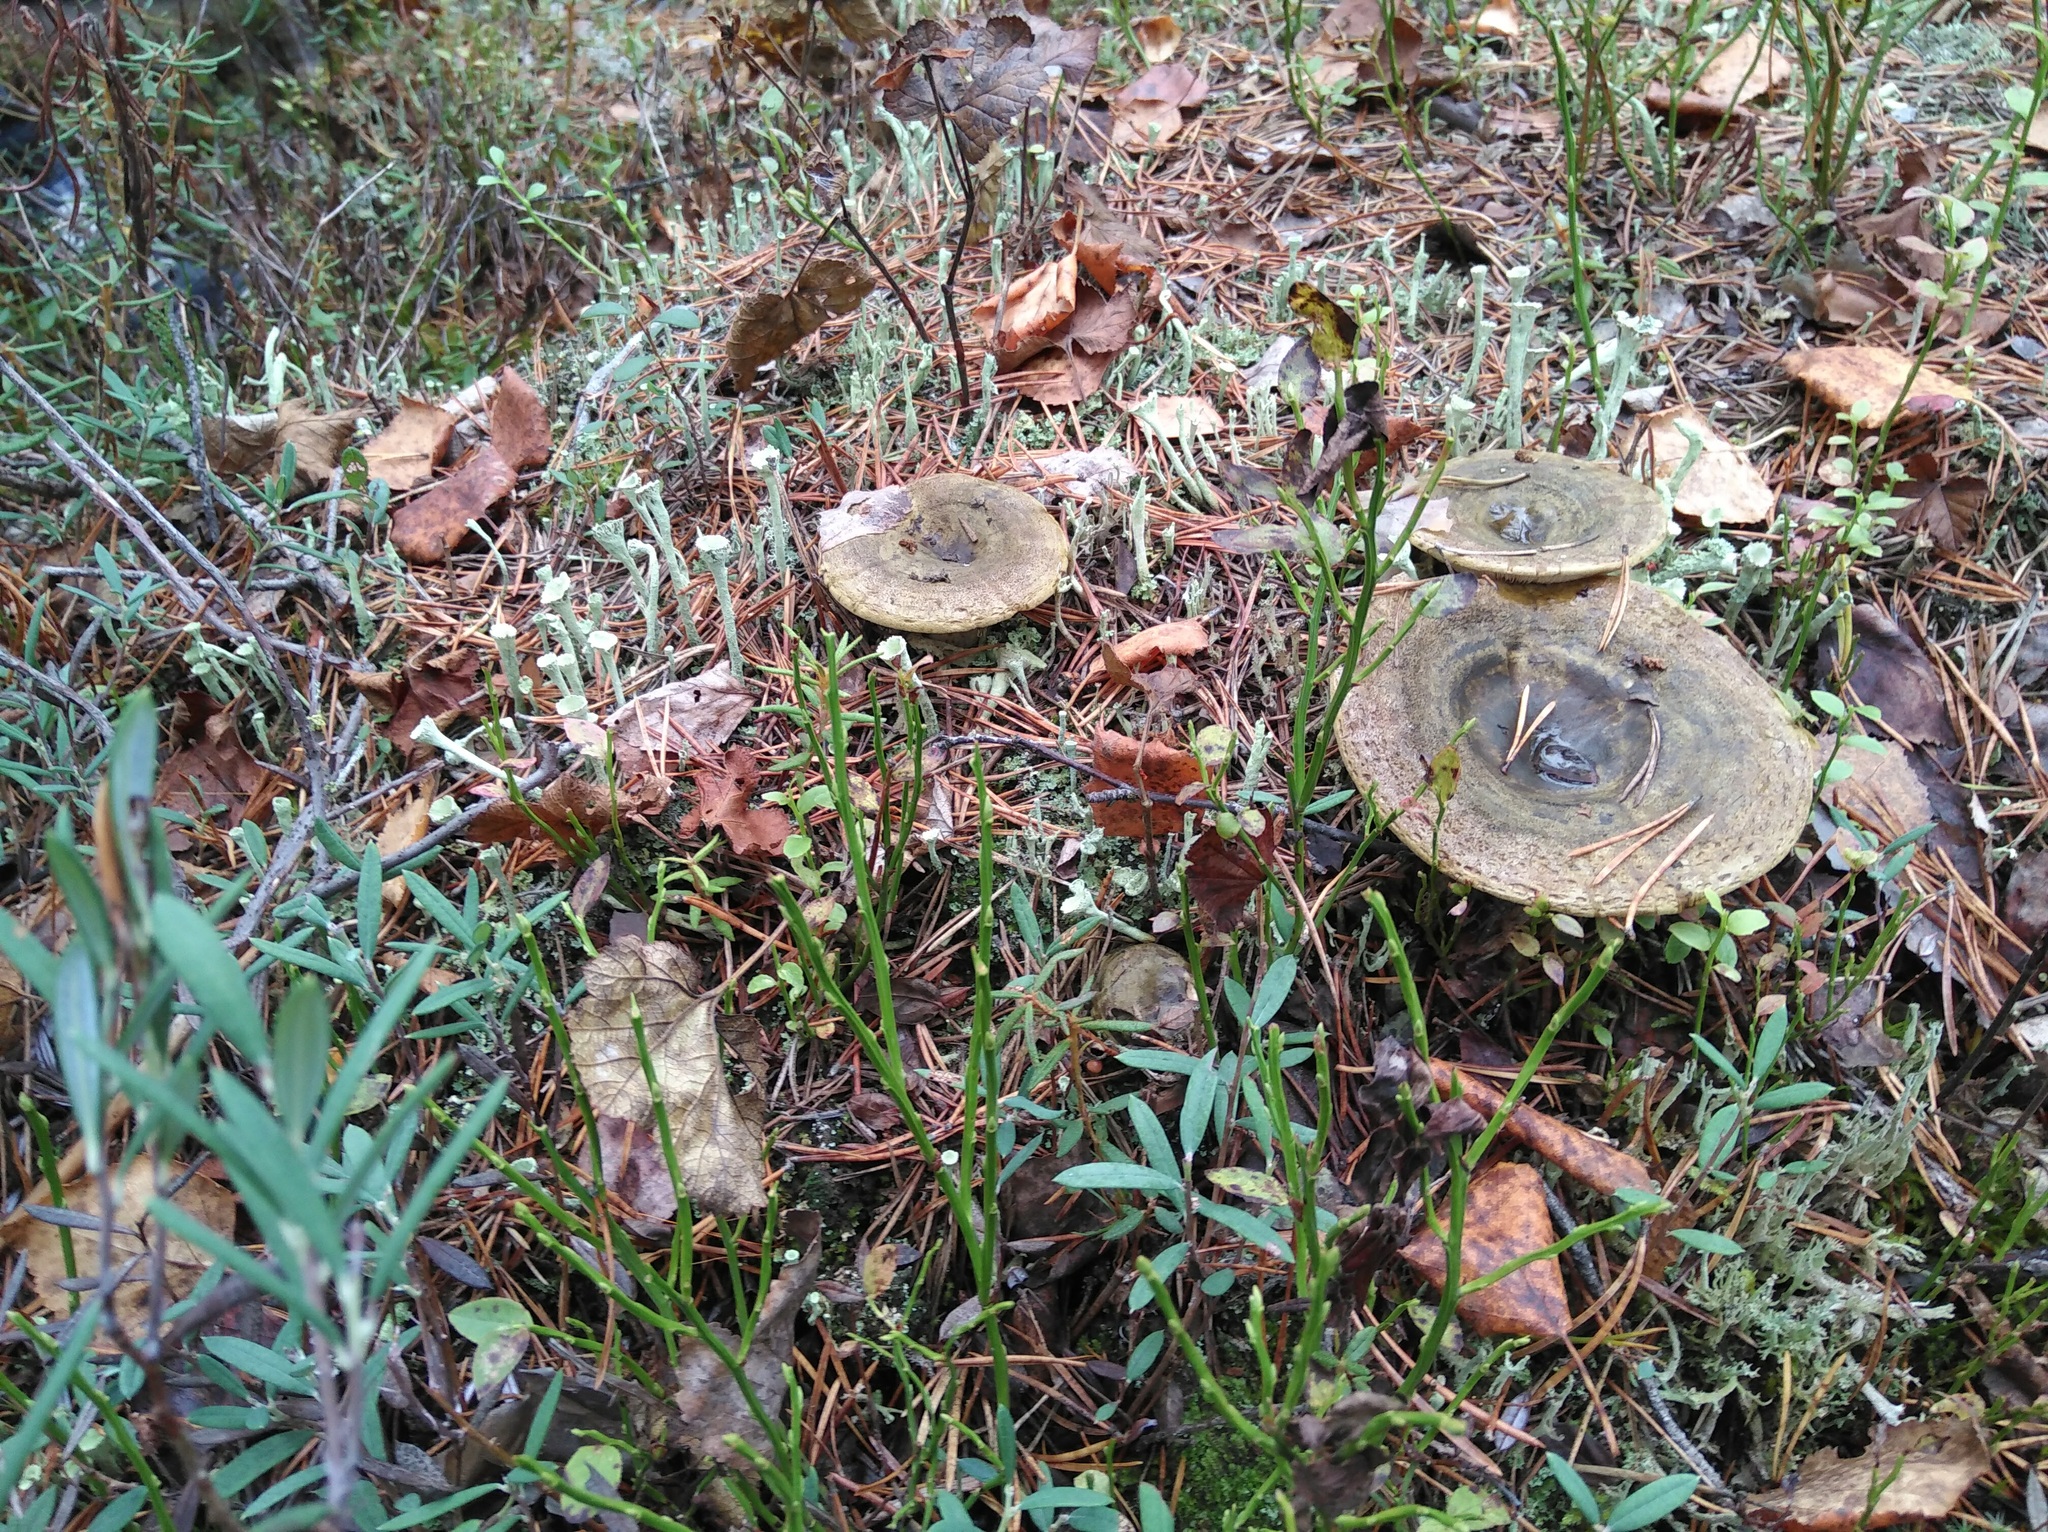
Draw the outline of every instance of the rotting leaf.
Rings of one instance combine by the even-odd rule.
[[[816,257],[807,261],[789,290],[760,292],[743,301],[732,322],[727,341],[727,357],[736,385],[743,390],[751,388],[759,371],[830,321],[854,311],[875,285],[863,264],[835,257]]]
[[[623,766],[666,774],[675,765],[690,759],[706,760],[727,741],[756,703],[756,691],[731,673],[729,661],[722,660],[693,677],[668,683],[627,701],[605,720]]]
[[[247,475],[278,470],[285,446],[291,446],[295,458],[294,488],[300,491],[325,487],[343,451],[353,437],[357,417],[351,412],[324,414],[301,400],[287,400],[272,414],[212,417],[202,422],[201,433],[210,466],[218,473]]]
[[[551,431],[546,406],[530,383],[515,369],[507,365],[497,376],[498,387],[491,402],[490,441],[508,465],[516,471],[544,467],[552,455]]]
[[[1948,747],[1958,743],[1939,671],[1920,642],[1874,602],[1856,602],[1851,610],[1852,670],[1845,682],[1855,701],[1878,707],[1885,727],[1914,744]],[[1816,664],[1823,675],[1835,671],[1838,656],[1833,624],[1829,624],[1816,647]]]
[[[394,512],[390,533],[392,544],[409,563],[443,563],[470,535],[470,523],[481,520],[516,487],[516,473],[491,443],[484,444],[461,468]]]
[[[1671,479],[1686,456],[1690,445],[1681,427],[1689,426],[1703,447],[1674,498],[1674,508],[1681,514],[1726,525],[1748,525],[1769,522],[1776,507],[1775,495],[1747,456],[1717,433],[1699,409],[1686,404],[1645,417],[1649,446],[1644,476],[1648,483]]]
[[[852,41],[867,46],[892,40],[896,35],[895,29],[883,17],[875,0],[824,0],[825,9],[839,30]]]
[[[150,1270],[156,1253],[161,1252],[166,1302],[174,1302],[189,1295],[214,1258],[147,1216],[159,1184],[172,1187],[185,1177],[185,1168],[174,1164],[159,1167],[149,1156],[141,1154],[113,1174],[117,1197],[108,1262],[116,1272],[126,1269],[128,1278],[113,1290],[111,1314],[133,1340],[149,1336]],[[0,1240],[24,1253],[28,1272],[47,1310],[64,1313],[69,1300],[60,1285],[67,1276],[62,1235],[68,1233],[76,1272],[95,1277],[101,1272],[101,1237],[98,1229],[64,1228],[32,1218],[21,1205],[0,1222]],[[235,1198],[227,1188],[203,1175],[194,1174],[171,1195],[170,1202],[202,1226],[228,1239],[234,1235]],[[102,1206],[98,1183],[83,1176],[63,1186],[64,1206],[98,1217]],[[27,1199],[28,1206],[51,1206],[49,1185],[40,1182]],[[97,1350],[115,1349],[103,1330],[94,1343]]]
[[[1184,114],[1198,108],[1208,93],[1207,83],[1181,63],[1158,62],[1111,97],[1112,128],[1111,143],[1118,148],[1133,152],[1162,147],[1176,136],[1185,123]]]
[[[1659,1186],[1646,1167],[1623,1151],[1519,1102],[1503,1126],[1502,1136],[1543,1156],[1582,1184],[1609,1195],[1624,1189],[1654,1194]],[[1481,1116],[1491,1121],[1506,1098],[1500,1090],[1481,1078],[1441,1060],[1432,1060],[1430,1067],[1439,1094],[1447,1097],[1462,1084],[1463,1098]]]
[[[389,812],[376,838],[381,861],[389,861],[394,855],[418,841],[426,834],[430,825],[429,812],[437,792],[438,775],[430,773],[415,793]],[[386,914],[395,914],[404,908],[409,899],[409,891],[403,875],[399,873],[386,878],[381,889],[382,904]]]
[[[1075,205],[1053,225],[1054,239],[1071,251],[1081,269],[1104,295],[1116,293],[1119,274],[1155,270],[1162,255],[1156,243],[1112,210],[1100,189],[1070,177],[1066,188]]]
[[[1780,366],[1826,407],[1847,416],[1862,408],[1861,429],[1878,430],[1894,410],[1906,415],[1938,415],[1975,398],[1967,386],[1948,380],[1934,365],[1922,363],[1916,370],[1912,359],[1893,348],[1880,346],[1833,346],[1792,352],[1780,358]]]
[[[1901,1524],[1940,1521],[1953,1511],[1969,1488],[1993,1468],[1974,1414],[1942,1415],[1894,1427],[1879,1426],[1876,1445],[1868,1452],[1844,1458],[1833,1447],[1808,1455],[1781,1487],[1750,1496],[1748,1506],[1754,1520],[1786,1532],[1858,1532]],[[1963,1406],[1974,1411],[1975,1400]]]
[[[677,1339],[672,1398],[679,1415],[677,1441],[701,1460],[752,1476],[754,1471],[746,1457],[724,1439],[731,1434],[767,1457],[774,1451],[748,1404],[743,1388],[710,1345],[695,1333]],[[784,1267],[774,1278],[744,1353],[743,1373],[770,1419],[777,1417],[788,1394],[784,1371],[794,1344],[797,1319],[816,1278],[819,1261],[819,1213],[800,1209],[784,1214],[780,1235],[803,1253],[797,1261]],[[714,1323],[712,1329],[731,1355],[742,1351],[739,1338]]]
[[[397,415],[363,447],[369,477],[383,480],[394,494],[409,490],[427,481],[446,453],[456,423],[453,416],[436,405],[419,400],[402,399]]]
[[[213,811],[226,810],[222,822],[228,829],[237,826],[257,805],[257,795],[270,778],[270,773],[243,745],[236,729],[236,714],[220,707],[205,693],[194,693],[183,699],[188,726],[196,725],[185,742],[172,752],[159,772],[155,803],[205,824]]]
[[[573,848],[609,834],[615,817],[621,820],[658,811],[668,800],[666,779],[645,778],[620,782],[616,787],[569,770],[547,785],[537,796],[528,796],[521,806],[495,787],[490,794],[500,799],[470,824],[465,836],[475,844],[488,845],[530,840],[548,842],[558,860],[564,854],[558,842]]]
[[[1184,442],[1221,433],[1226,428],[1222,417],[1208,400],[1195,396],[1155,396],[1147,397],[1131,408],[1131,415],[1154,434],[1163,438]]]
[[[1477,35],[1509,39],[1520,36],[1521,24],[1513,0],[1487,0],[1473,24],[1473,30]]]
[[[985,299],[974,308],[972,316],[996,349],[999,365],[1011,367],[1055,343],[1049,338],[1076,312],[1077,257],[1070,255],[1046,262],[1012,280],[1002,297]]]
[[[1200,781],[1199,763],[1194,756],[1162,741],[1141,741],[1106,729],[1096,735],[1090,750],[1094,765],[1105,776],[1134,787],[1141,787],[1155,799],[1170,799]],[[1096,823],[1106,834],[1139,838],[1150,835],[1158,839],[1179,829],[1182,811],[1170,802],[1153,801],[1149,806],[1137,799],[1118,799],[1091,805]]]
[[[750,807],[748,802],[760,777],[754,753],[742,748],[727,749],[722,762],[709,765],[697,772],[698,802],[678,827],[678,834],[691,834],[699,824],[725,832],[735,854],[753,857],[778,855],[795,828],[785,810],[775,806]]]
[[[431,755],[431,748],[412,740],[413,732],[425,718],[444,724],[479,702],[482,692],[476,677],[480,662],[474,651],[460,650],[437,663],[410,659],[396,675],[388,672],[351,673],[350,680],[361,692],[390,709],[392,714],[379,728],[379,733],[408,757],[419,759]]]
[[[759,1120],[743,1112],[728,1089],[720,1047],[721,1025],[716,994],[697,995],[695,964],[674,944],[624,937],[598,953],[584,968],[588,993],[567,1016],[572,1053],[594,1112],[650,1128],[654,1124],[653,1103],[635,1039],[632,1011],[639,1010],[654,1079],[662,1092],[683,1187],[698,1208],[737,1217],[766,1206],[761,1183],[762,1134]],[[745,1018],[733,1018],[736,1027],[752,1026]]]
[[[1066,30],[1039,16],[1002,15],[964,18],[957,28],[929,19],[912,24],[879,80],[884,107],[900,119],[931,122],[943,112],[967,146],[970,160],[979,162],[1025,112],[1047,95],[1052,71],[1062,74],[1069,89],[1082,85],[1095,65],[1100,28]],[[935,105],[931,88],[936,83],[939,99]]]
[[[1238,834],[1226,839],[1212,824],[1189,846],[1186,877],[1189,896],[1208,931],[1222,933],[1240,928],[1248,919],[1251,902],[1264,886],[1277,851],[1280,822],[1275,814],[1253,835],[1241,826]]]
[[[1693,88],[1675,95],[1669,83],[1652,81],[1643,89],[1642,101],[1654,113],[1676,112],[1682,126],[1689,129],[1707,126],[1738,113],[1746,103],[1771,93],[1796,78],[1796,62],[1768,44],[1752,29],[1745,28],[1710,58]]]
[[[644,1218],[660,1221],[672,1218],[679,1204],[657,1125],[650,1125],[601,1112],[596,1124],[604,1187]]]
[[[1210,644],[1206,626],[1201,619],[1183,618],[1152,626],[1111,646],[1110,651],[1128,672],[1156,671],[1171,657],[1184,657],[1202,652]],[[1091,675],[1101,674],[1105,667],[1099,657]]]
[[[1359,332],[1358,321],[1347,308],[1312,284],[1298,280],[1288,290],[1288,306],[1293,313],[1309,321],[1311,346],[1319,359],[1332,366],[1349,362],[1355,355]]]
[[[1544,1197],[1542,1177],[1532,1166],[1502,1162],[1478,1174],[1469,1185],[1462,1234],[1460,1285],[1470,1283],[1552,1243],[1556,1238]],[[1482,1334],[1526,1336],[1544,1342],[1561,1339],[1569,1330],[1570,1313],[1558,1260],[1553,1255],[1524,1265],[1457,1303],[1458,1316]],[[1445,1286],[1449,1260],[1442,1240],[1425,1228],[1398,1253],[1439,1288]]]
[[[1130,1017],[1154,1030],[1174,1037],[1185,1033],[1199,1017],[1192,974],[1186,956],[1157,942],[1124,944],[1106,954],[1096,978],[1095,1010],[1097,1015]]]

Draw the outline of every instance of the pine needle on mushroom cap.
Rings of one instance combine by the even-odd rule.
[[[1416,594],[1426,611],[1384,664],[1354,687],[1342,702],[1338,734],[1347,768],[1383,807],[1420,798],[1394,821],[1396,835],[1452,878],[1523,905],[1539,900],[1576,915],[1665,914],[1760,876],[1792,850],[1806,824],[1811,782],[1810,744],[1739,650],[1677,603],[1646,586],[1635,591],[1605,652],[1596,647],[1616,608],[1612,579],[1575,586],[1513,586],[1455,574]],[[1456,747],[1467,765],[1439,825],[1433,797],[1416,789],[1428,761],[1470,723]],[[1680,840],[1708,815],[1712,821],[1680,850]],[[1594,858],[1588,852],[1609,847],[1626,854]]]
[[[1426,517],[1413,534],[1414,546],[1458,570],[1526,583],[1558,583],[1610,573],[1642,558],[1665,540],[1669,521],[1655,492],[1612,465],[1535,452],[1499,450],[1452,461],[1439,481],[1432,508],[1442,501],[1445,514]]]

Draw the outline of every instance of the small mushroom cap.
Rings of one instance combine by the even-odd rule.
[[[1640,913],[1667,914],[1764,874],[1793,848],[1809,819],[1813,746],[1739,650],[1669,598],[1640,583],[1631,586],[1623,619],[1604,653],[1597,650],[1617,598],[1612,577],[1583,587],[1517,587],[1454,574],[1417,593],[1424,611],[1384,664],[1352,688],[1341,704],[1337,737],[1350,774],[1385,810],[1415,794],[1392,827],[1408,847],[1453,878],[1513,902],[1596,916],[1625,912],[1654,871],[1709,814],[1708,825],[1636,903]],[[1439,824],[1430,762],[1455,740],[1459,764],[1454,791]],[[1676,812],[1669,826],[1638,848],[1628,834]],[[1518,724],[1530,735],[1503,773]]]
[[[1652,553],[1667,535],[1668,518],[1654,491],[1610,464],[1593,463],[1554,454],[1500,450],[1476,454],[1448,463],[1428,515],[1413,533],[1413,544],[1455,569],[1523,583],[1561,583],[1615,571]]]
[[[1010,486],[964,474],[939,474],[903,487],[850,496],[820,520],[820,572],[831,596],[851,613],[889,629],[911,633],[945,634],[971,631],[1008,618],[1052,597],[1069,551],[1062,525],[1029,494]]]

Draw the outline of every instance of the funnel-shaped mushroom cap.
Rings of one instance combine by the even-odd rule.
[[[1524,583],[1558,583],[1611,572],[1643,559],[1665,539],[1668,519],[1654,491],[1614,467],[1551,454],[1489,450],[1453,461],[1445,469],[1427,515],[1412,536],[1416,546],[1454,568]]]
[[[1416,794],[1393,824],[1404,843],[1452,877],[1509,900],[1585,915],[1618,914],[1632,907],[1662,915],[1760,876],[1791,851],[1808,819],[1812,747],[1741,653],[1674,601],[1639,583],[1630,588],[1624,616],[1604,653],[1597,650],[1616,603],[1615,579],[1580,587],[1516,587],[1453,574],[1418,593],[1425,610],[1385,663],[1354,687],[1342,702],[1337,736],[1350,774],[1385,810]],[[1459,762],[1454,791],[1438,825],[1429,762],[1456,738]],[[1644,886],[1683,843],[1675,862]]]
[[[1010,617],[1051,597],[1067,558],[1067,542],[1060,524],[1032,496],[1016,488],[967,475],[942,473],[905,486],[851,496],[820,519],[820,571],[831,596],[853,614],[899,632],[944,634],[970,631]]]

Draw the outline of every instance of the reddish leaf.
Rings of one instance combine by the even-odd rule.
[[[1142,788],[1156,799],[1172,797],[1200,781],[1199,764],[1194,756],[1160,741],[1142,742],[1111,730],[1098,733],[1091,750],[1095,768],[1116,781]],[[1152,802],[1150,809],[1140,800],[1114,800],[1093,805],[1095,821],[1108,835],[1147,837],[1160,837],[1179,829],[1182,812],[1170,803]]]
[[[1228,932],[1245,924],[1250,903],[1263,886],[1278,844],[1279,820],[1273,816],[1255,838],[1241,834],[1226,840],[1213,827],[1205,830],[1190,847],[1187,860],[1187,889],[1205,925],[1213,932]]]
[[[527,798],[523,807],[506,799],[486,810],[468,829],[467,839],[483,845],[528,841],[547,842],[556,861],[565,858],[562,842],[573,848],[581,842],[602,840],[610,831],[615,813],[622,820],[658,810],[668,799],[665,781],[638,793],[623,785],[616,793],[607,783],[566,772],[538,794]]]
[[[1518,1105],[1503,1127],[1503,1136],[1542,1155],[1581,1183],[1609,1195],[1624,1187],[1648,1193],[1657,1191],[1657,1183],[1644,1166],[1627,1153],[1525,1105]],[[1478,1077],[1440,1060],[1431,1060],[1431,1069],[1439,1093],[1447,1096],[1462,1081],[1463,1099],[1478,1113],[1490,1121],[1505,1099],[1501,1091]]]
[[[486,444],[453,474],[394,512],[390,541],[409,563],[438,563],[444,561],[469,535],[469,523],[483,518],[515,488],[516,472],[492,444]]]
[[[412,742],[412,732],[427,717],[440,723],[468,709],[482,695],[476,680],[478,660],[474,652],[462,651],[437,664],[409,663],[396,675],[359,675],[350,677],[357,687],[381,701],[393,711],[379,731],[409,757],[424,755],[427,749]]]
[[[205,823],[211,810],[226,809],[221,823],[232,829],[251,814],[258,792],[270,780],[270,772],[248,752],[238,737],[234,716],[202,693],[182,698],[192,731],[189,739],[171,754],[160,771],[155,798],[157,804]]]
[[[498,375],[498,390],[491,404],[490,443],[515,471],[545,466],[552,454],[551,430],[546,407],[532,386],[513,368],[507,365]]]
[[[1467,1284],[1553,1242],[1556,1237],[1544,1197],[1542,1177],[1532,1166],[1503,1162],[1481,1173],[1469,1185],[1462,1231],[1460,1285]],[[1521,1267],[1457,1303],[1459,1317],[1481,1334],[1527,1336],[1543,1342],[1560,1339],[1569,1331],[1570,1313],[1558,1261],[1553,1255]],[[1426,1229],[1398,1253],[1436,1286],[1445,1286],[1448,1272],[1447,1253],[1443,1241]]]
[[[1133,672],[1158,670],[1170,656],[1188,656],[1205,650],[1210,642],[1206,627],[1199,619],[1180,619],[1150,627],[1115,644],[1098,659],[1093,674],[1102,674],[1112,653],[1127,677]]]
[[[760,777],[754,754],[744,748],[727,749],[722,763],[705,767],[697,773],[698,802],[679,826],[679,833],[691,834],[699,825],[724,831],[735,853],[744,856],[770,856],[779,854],[795,827],[786,813],[777,806],[749,807],[749,800]]]

